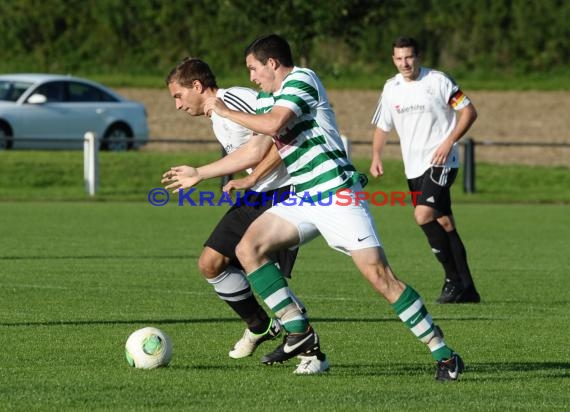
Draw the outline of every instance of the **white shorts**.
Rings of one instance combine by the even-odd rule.
[[[374,220],[365,201],[356,201],[354,192],[363,190],[359,184],[355,184],[351,189],[351,193],[343,192],[342,199],[333,194],[330,198],[326,197],[320,202],[315,201],[313,205],[305,201],[300,205],[301,198],[297,198],[294,205],[292,201],[294,197],[289,199],[290,201],[275,205],[265,212],[275,214],[296,226],[300,236],[300,244],[304,244],[315,238],[320,234],[324,237],[330,247],[337,250],[350,255],[350,251],[382,246],[379,234],[377,233]],[[347,200],[350,195],[352,202]]]

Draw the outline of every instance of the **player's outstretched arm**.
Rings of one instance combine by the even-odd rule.
[[[233,152],[216,161],[197,168],[183,165],[173,167],[162,175],[161,183],[166,184],[165,189],[174,191],[174,193],[180,189],[187,189],[197,185],[203,180],[222,176],[235,173],[253,167],[259,163],[274,145],[272,140],[269,136],[259,135],[253,135],[248,142],[237,149]]]
[[[165,189],[170,190],[174,193],[181,189],[188,189],[198,184],[202,179],[197,169],[190,166],[183,165],[173,167],[162,175],[161,183],[166,184]]]
[[[233,190],[245,190],[249,189],[279,166],[282,162],[281,158],[277,149],[273,144],[270,150],[264,158],[255,168],[250,175],[247,176],[240,179],[231,180],[224,186],[222,190],[227,193],[231,192]]]
[[[197,170],[202,179],[208,179],[227,175],[243,171],[249,168],[254,167],[260,163],[274,144],[270,136],[254,134],[246,143],[227,155],[216,161],[200,167]]]

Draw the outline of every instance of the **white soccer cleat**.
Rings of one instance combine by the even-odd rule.
[[[278,320],[274,319],[271,319],[270,325],[265,333],[261,334],[256,334],[247,329],[247,327],[241,339],[234,345],[233,349],[229,351],[229,356],[234,359],[238,359],[251,356],[257,347],[262,343],[266,341],[275,339],[281,333],[281,326]]]
[[[297,356],[301,361],[294,372],[294,374],[301,375],[307,375],[318,374],[323,373],[329,370],[329,364],[328,360],[324,354],[320,353],[319,355],[307,356]]]

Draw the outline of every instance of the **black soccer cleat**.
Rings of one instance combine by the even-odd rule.
[[[441,304],[454,303],[459,298],[463,291],[463,288],[459,285],[450,281],[446,280],[442,289],[441,295],[437,298],[436,302]]]
[[[456,381],[464,370],[464,363],[459,354],[453,353],[452,357],[448,359],[441,361],[437,361],[435,380],[441,382],[452,381]]]
[[[446,281],[444,285],[440,296],[435,302],[441,304],[466,303],[480,303],[480,296],[476,290],[474,285],[472,285],[466,289],[462,286],[452,282]]]
[[[272,352],[262,357],[261,362],[268,365],[284,362],[294,357],[301,355],[303,356],[324,355],[320,350],[320,345],[318,336],[314,330],[309,326],[308,330],[303,333],[292,333],[285,336],[283,340],[283,343]]]
[[[479,303],[481,300],[480,296],[476,289],[474,285],[473,284],[465,290],[463,292],[459,298],[457,299],[455,303]]]

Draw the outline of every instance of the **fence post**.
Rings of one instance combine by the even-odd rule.
[[[465,193],[475,193],[475,141],[469,137],[464,140],[464,180],[463,185]]]
[[[98,188],[98,144],[96,135],[92,132],[86,132],[84,136],[84,179],[86,192],[91,196],[95,195]]]

